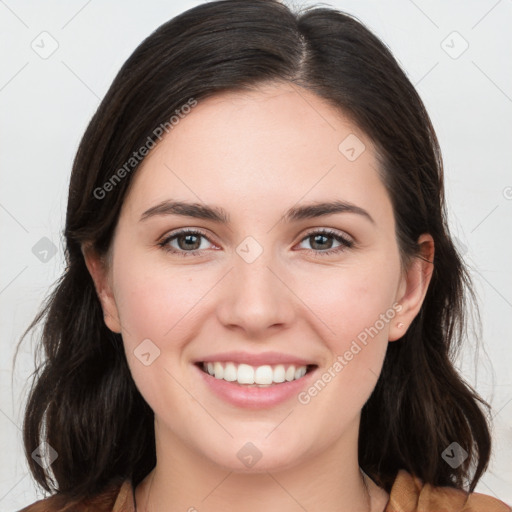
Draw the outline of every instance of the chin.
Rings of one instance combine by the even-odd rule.
[[[239,473],[255,474],[285,470],[297,465],[303,460],[305,454],[304,439],[299,443],[289,438],[287,443],[277,436],[273,441],[269,438],[264,438],[269,434],[265,433],[251,438],[247,436],[236,437],[227,443],[218,442],[217,446],[223,451],[211,451],[212,445],[202,455],[209,458],[213,464],[220,466],[227,470]]]

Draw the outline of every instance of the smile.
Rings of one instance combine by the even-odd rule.
[[[260,409],[270,408],[296,400],[299,393],[308,387],[315,378],[319,368],[317,364],[310,364],[307,360],[283,354],[268,353],[256,355],[238,352],[232,352],[209,357],[205,360],[196,361],[192,366],[196,369],[199,380],[203,382],[207,393],[212,393],[223,402],[239,408]]]
[[[202,370],[217,379],[240,384],[251,387],[265,387],[292,381],[297,380],[305,376],[316,365],[303,365],[285,364],[252,366],[247,364],[231,362],[203,362],[198,364]]]

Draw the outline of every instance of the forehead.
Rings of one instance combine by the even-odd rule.
[[[375,204],[374,211],[385,198],[386,192],[379,178],[377,161],[371,141],[360,129],[339,111],[311,92],[291,84],[263,86],[251,91],[224,92],[201,101],[181,119],[143,161],[134,178],[129,196],[126,200],[134,211],[143,211],[155,203],[169,198],[219,204],[226,202],[239,209],[292,205],[303,198],[310,201],[342,198],[353,203]]]

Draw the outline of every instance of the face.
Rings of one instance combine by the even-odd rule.
[[[157,435],[209,462],[238,471],[260,471],[294,466],[338,444],[358,428],[360,411],[376,384],[389,341],[401,337],[421,303],[422,287],[417,298],[401,268],[391,201],[379,175],[375,152],[370,140],[351,122],[312,93],[289,85],[269,85],[250,92],[225,93],[199,102],[148,155],[137,172],[124,203],[113,240],[104,284],[90,263],[110,329],[122,333],[127,359],[138,389],[155,413]],[[337,202],[338,207],[328,211],[306,207]],[[262,457],[252,469],[249,457]],[[177,207],[175,201],[202,208]],[[199,215],[211,207],[216,215]]]

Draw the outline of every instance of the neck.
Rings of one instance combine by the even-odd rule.
[[[240,510],[247,512],[260,512],[263,507],[266,512],[290,512],[300,510],[321,510],[325,512],[364,512],[383,511],[380,505],[385,503],[385,493],[360,471],[357,455],[357,443],[358,423],[349,429],[334,446],[330,445],[324,451],[298,461],[291,467],[258,472],[242,473],[218,466],[200,454],[192,450],[155,422],[157,465],[138,486],[135,492],[137,512],[171,512],[184,511],[195,512],[206,509],[210,512],[224,512]]]

